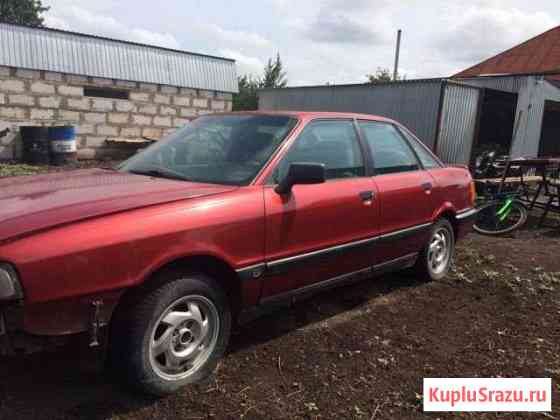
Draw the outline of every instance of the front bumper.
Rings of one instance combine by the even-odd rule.
[[[23,314],[21,305],[14,303],[9,304],[5,303],[0,305],[0,356],[5,355],[13,354],[15,350],[13,343],[14,336],[21,334],[23,325]]]
[[[476,208],[470,208],[461,211],[456,214],[457,226],[457,238],[459,239],[463,237],[467,234],[472,231],[475,220],[479,210]]]
[[[17,303],[12,305],[4,306],[0,305],[0,357],[24,354],[29,354],[51,350],[58,348],[67,342],[66,337],[46,337],[29,334],[23,331],[23,307]],[[0,359],[0,363],[3,363],[2,359]]]
[[[5,321],[3,313],[0,312],[0,337],[6,334],[6,330]]]

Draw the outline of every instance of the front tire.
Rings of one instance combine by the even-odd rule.
[[[453,228],[450,222],[446,219],[440,219],[433,225],[428,243],[420,254],[415,267],[418,274],[430,280],[439,280],[445,277],[448,273],[451,266],[455,248],[455,237]]]
[[[115,315],[111,329],[109,355],[109,365],[126,382],[146,393],[158,396],[164,396],[175,392],[185,385],[199,382],[207,378],[212,374],[225,351],[229,339],[231,327],[231,314],[225,293],[215,280],[203,274],[183,274],[179,272],[165,272],[158,276],[151,287],[146,287],[136,292],[124,302]]]

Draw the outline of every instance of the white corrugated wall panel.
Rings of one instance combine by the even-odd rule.
[[[478,88],[449,83],[445,88],[440,124],[440,129],[437,147],[437,154],[445,163],[462,164],[469,165],[477,122],[479,105],[480,91]]]
[[[226,92],[238,92],[235,62],[227,59],[136,44],[56,30],[40,29],[0,23],[0,65],[22,68],[66,73],[89,76],[169,85]]]

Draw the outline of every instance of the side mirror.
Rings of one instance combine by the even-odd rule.
[[[288,172],[284,179],[282,179],[275,189],[275,192],[279,194],[286,194],[290,192],[293,185],[300,184],[316,184],[325,182],[325,165],[318,163],[291,163],[289,167]]]

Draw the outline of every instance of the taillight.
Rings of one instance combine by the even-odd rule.
[[[475,182],[473,181],[471,181],[469,185],[468,198],[469,203],[471,207],[474,207],[476,198],[476,191]]]

